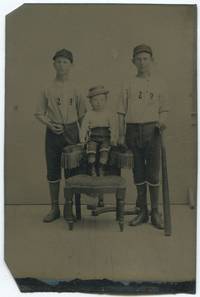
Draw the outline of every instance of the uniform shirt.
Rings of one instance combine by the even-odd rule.
[[[109,110],[96,111],[92,110],[87,112],[82,122],[82,124],[80,132],[80,138],[83,143],[86,140],[88,133],[90,130],[90,129],[98,127],[109,127],[110,129],[111,137],[111,141],[116,141],[116,120],[114,114],[108,111]]]
[[[167,112],[169,109],[167,99],[167,94],[166,89],[164,83],[160,79],[155,77],[151,77],[145,78],[136,77],[122,88],[120,96],[120,102],[118,112],[119,113],[125,114],[126,123],[145,123],[159,121],[160,117],[163,112]]]
[[[77,94],[76,90],[73,84],[69,81],[63,82],[58,81],[55,79],[43,89],[37,105],[35,115],[41,115],[47,117],[51,122],[63,124],[67,124],[75,122],[79,119],[85,114],[86,110],[85,103],[81,96]]]

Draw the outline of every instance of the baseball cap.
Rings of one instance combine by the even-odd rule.
[[[143,44],[136,46],[133,50],[133,57],[134,57],[138,54],[142,52],[144,52],[149,53],[152,57],[153,53],[151,47],[147,45]]]
[[[63,57],[68,59],[68,61],[69,59],[72,64],[73,62],[73,56],[71,52],[71,51],[68,50],[64,48],[56,52],[54,56],[53,55],[53,60],[54,60],[59,57]]]
[[[88,96],[88,98],[91,98],[97,95],[103,94],[107,94],[110,92],[103,87],[105,86],[99,85],[101,86],[96,86],[89,89]]]

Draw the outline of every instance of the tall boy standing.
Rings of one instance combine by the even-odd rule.
[[[133,151],[134,159],[134,166],[133,170],[134,180],[137,190],[137,199],[136,204],[140,210],[137,216],[130,221],[129,225],[134,226],[148,222],[149,218],[147,204],[147,185],[149,189],[151,204],[151,221],[154,226],[159,229],[163,228],[161,217],[158,211],[159,189],[160,150],[160,143],[159,130],[163,131],[166,127],[165,123],[168,110],[166,99],[166,92],[162,81],[158,78],[152,75],[152,68],[153,56],[152,49],[148,46],[143,44],[135,47],[133,51],[133,56],[132,61],[137,69],[137,74],[123,90],[121,96],[119,112],[119,118],[120,136],[119,143],[125,143]]]
[[[43,222],[51,222],[60,217],[59,200],[59,191],[61,175],[61,156],[63,148],[67,145],[75,144],[79,142],[79,125],[86,111],[85,104],[81,97],[77,94],[76,89],[70,79],[69,75],[73,65],[73,55],[69,50],[61,49],[53,55],[53,63],[56,73],[55,79],[42,91],[35,114],[36,118],[43,124],[46,126],[46,134],[45,147],[47,170],[47,179],[49,183],[49,187],[51,202],[51,210],[44,218]]]

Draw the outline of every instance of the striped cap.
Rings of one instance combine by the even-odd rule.
[[[103,87],[105,86],[99,85],[101,86],[96,86],[89,89],[88,96],[88,98],[91,98],[97,95],[103,94],[107,94],[110,92]]]
[[[134,57],[138,54],[142,52],[144,52],[148,53],[152,56],[153,55],[151,47],[147,45],[143,44],[136,46],[133,50],[133,57]]]
[[[59,57],[63,57],[68,59],[68,61],[69,59],[72,64],[73,62],[73,57],[72,53],[68,50],[63,48],[63,49],[60,50],[56,52],[54,56],[53,55],[53,60],[54,60]]]

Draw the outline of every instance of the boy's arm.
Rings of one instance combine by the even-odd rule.
[[[120,144],[124,144],[125,142],[125,114],[119,113],[118,114],[118,120],[119,132],[119,136],[118,143]]]
[[[79,96],[76,96],[76,103],[77,113],[79,125],[81,126],[83,119],[87,111],[86,105],[85,101],[81,95],[77,95]]]
[[[57,134],[61,134],[64,132],[63,127],[63,126],[58,124],[52,123],[50,119],[48,118],[47,111],[48,101],[44,94],[42,94],[38,102],[35,113],[34,114],[35,118],[40,122],[46,126],[50,129],[55,133]]]
[[[128,108],[128,89],[123,90],[122,88],[120,94],[119,99],[118,114],[118,118],[119,136],[118,143],[120,144],[124,144],[125,142],[125,133],[126,127],[125,118]]]
[[[116,115],[113,113],[112,113],[110,114],[109,115],[110,130],[111,136],[111,143],[112,145],[116,145],[117,143],[117,132]]]
[[[82,120],[82,123],[80,127],[80,142],[84,143],[86,140],[87,135],[89,128],[89,117],[87,112],[85,116]]]
[[[167,126],[167,122],[169,109],[169,104],[168,97],[166,89],[166,86],[163,86],[162,89],[162,93],[160,95],[160,99],[159,116],[159,125],[161,129],[161,130],[165,130]]]

